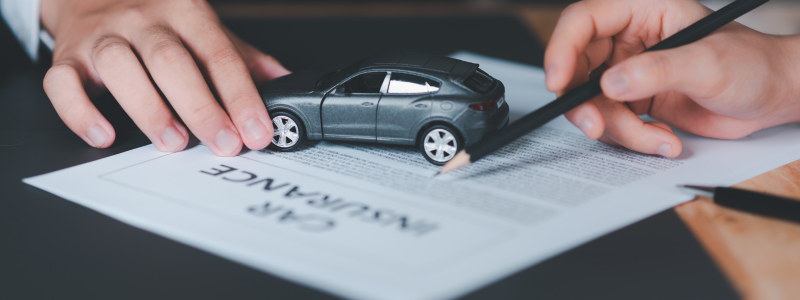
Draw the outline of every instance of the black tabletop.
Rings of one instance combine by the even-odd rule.
[[[144,231],[22,183],[21,179],[106,157],[150,143],[108,94],[92,100],[118,131],[117,142],[108,149],[95,149],[88,146],[62,124],[42,89],[42,79],[50,62],[46,56],[37,64],[30,63],[4,23],[0,29],[0,206],[0,297],[7,299],[261,299],[327,299],[335,297]],[[730,299],[738,296],[685,225],[671,209],[587,243],[467,295],[464,299]],[[344,67],[370,54],[387,51],[412,51],[444,54],[466,50],[534,65],[541,65],[543,54],[542,44],[517,19],[509,17],[471,17],[239,20],[225,20],[226,24],[245,40],[279,59],[291,70],[317,69],[324,70]]]

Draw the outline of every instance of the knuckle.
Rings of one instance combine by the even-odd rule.
[[[239,92],[223,100],[226,109],[230,112],[239,112],[247,109],[249,104],[251,107],[253,102],[248,101],[254,99],[250,96],[242,92]]]
[[[725,51],[722,51],[722,53],[716,49],[716,46],[706,43],[697,43],[696,45],[692,45],[693,50],[692,56],[699,58],[703,61],[707,61],[706,65],[715,65],[724,62],[725,58]]]
[[[719,90],[724,88],[722,87],[727,86],[726,80],[728,77],[726,66],[728,66],[730,61],[735,61],[739,59],[729,60],[724,53],[720,53],[710,45],[701,45],[698,49],[699,52],[697,57],[702,57],[703,61],[702,66],[699,70],[704,70],[701,78],[709,81],[704,83],[711,88],[709,90]]]
[[[75,76],[77,72],[72,66],[66,63],[54,63],[52,67],[48,70],[44,78],[43,82],[45,90],[46,90],[51,86],[58,83],[59,80],[67,76]]]
[[[70,65],[62,63],[56,63],[49,69],[45,76],[45,80],[53,80],[59,77],[70,74],[70,73],[75,71],[74,70]]]
[[[170,112],[163,107],[158,105],[153,105],[151,106],[146,106],[141,108],[142,111],[141,118],[145,119],[144,126],[140,126],[141,129],[146,130],[154,130],[157,128],[162,128],[158,125],[173,121],[171,112]]]
[[[128,24],[141,24],[146,22],[150,19],[152,14],[148,11],[144,5],[140,4],[132,4],[124,7],[119,13],[119,19]]]
[[[80,105],[80,101],[76,101],[76,95],[65,93],[58,87],[73,81],[68,78],[79,78],[78,70],[68,61],[64,62],[56,62],[48,71],[43,80],[43,85],[45,92],[52,103],[57,113],[68,126],[72,127],[75,121],[80,121],[85,114],[84,106]]]
[[[216,110],[215,108],[216,102],[208,102],[193,109],[187,114],[188,119],[197,122],[202,122],[213,119],[215,116]]]
[[[170,39],[174,38],[173,30],[169,27],[165,25],[161,24],[153,24],[143,30],[145,34],[146,34],[156,39]]]
[[[586,4],[583,2],[577,2],[569,5],[562,11],[561,15],[562,17],[568,15],[575,14],[579,14],[586,11]]]
[[[152,46],[150,52],[153,63],[159,66],[166,65],[170,65],[185,59],[191,59],[190,55],[180,42],[171,38],[166,38],[155,42]]]
[[[242,68],[243,64],[242,59],[238,51],[231,47],[226,47],[214,51],[208,56],[207,61],[207,67],[210,73],[214,73],[225,70],[231,68]]]
[[[644,78],[651,78],[656,80],[656,82],[662,82],[671,79],[674,70],[673,63],[670,56],[663,53],[664,52],[655,51],[650,56],[651,60],[648,67],[649,74],[643,74],[648,76]]]
[[[80,108],[80,106],[73,102],[69,102],[58,106],[56,109],[58,114],[67,125],[75,125],[72,123],[82,118],[78,118],[86,113]]]
[[[131,53],[130,47],[127,42],[117,38],[111,37],[101,37],[95,44],[93,55],[93,60],[95,64],[105,64],[111,62],[119,61],[127,58]]]

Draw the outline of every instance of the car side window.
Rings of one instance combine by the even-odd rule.
[[[438,81],[433,80],[419,76],[400,73],[392,73],[388,88],[388,94],[406,94],[429,93],[436,92],[440,89],[441,85]]]
[[[351,79],[337,87],[336,93],[381,93],[381,87],[388,72],[371,72],[359,75]]]

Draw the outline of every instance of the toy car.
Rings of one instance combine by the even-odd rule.
[[[436,165],[444,164],[463,148],[479,141],[488,133],[500,129],[508,123],[509,108],[504,99],[504,85],[484,72],[475,64],[443,56],[411,53],[388,53],[371,56],[347,68],[332,72],[297,72],[276,79],[260,87],[260,94],[273,120],[274,136],[270,149],[278,151],[292,151],[306,140],[329,140],[366,142],[418,146],[426,159]]]

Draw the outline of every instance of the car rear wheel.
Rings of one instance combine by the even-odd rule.
[[[299,119],[293,114],[286,112],[278,112],[271,114],[274,132],[272,143],[267,148],[278,151],[292,151],[299,147],[305,140],[305,131],[303,126]]]
[[[443,165],[454,157],[463,147],[463,142],[457,132],[450,127],[445,125],[434,125],[425,131],[420,142],[420,149],[424,157],[431,163],[437,165]]]

